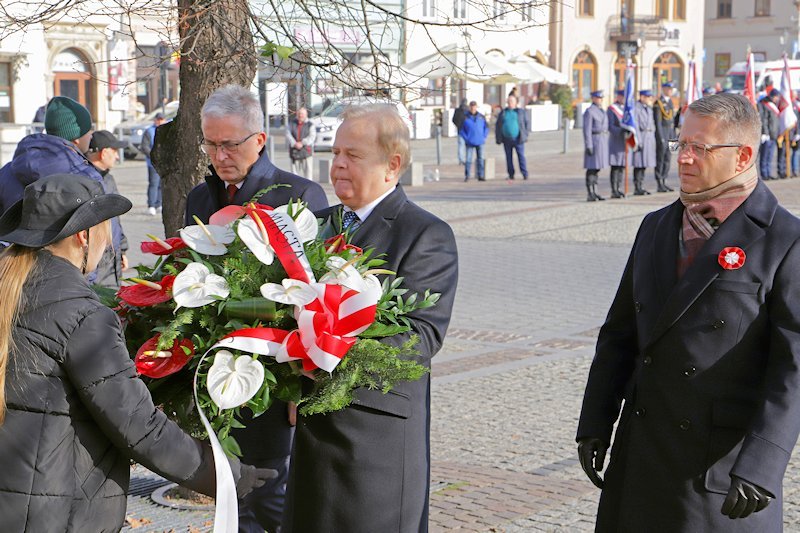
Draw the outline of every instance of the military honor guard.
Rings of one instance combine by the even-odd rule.
[[[617,90],[615,93],[615,101],[611,104],[607,110],[608,126],[609,132],[608,141],[609,163],[611,167],[610,182],[612,194],[611,198],[624,198],[625,195],[621,187],[627,154],[626,149],[626,130],[621,127],[621,122],[624,115],[624,90]]]
[[[645,190],[643,185],[646,169],[656,167],[656,149],[655,124],[652,106],[653,94],[651,90],[646,89],[639,91],[640,98],[634,109],[635,118],[638,130],[639,143],[633,155],[635,195],[650,195],[649,191]]]
[[[586,173],[587,201],[601,201],[606,199],[597,193],[598,172],[609,165],[608,142],[609,124],[607,115],[602,106],[603,90],[591,92],[592,105],[583,114],[583,130],[585,146],[584,166]]]
[[[655,176],[658,192],[665,192],[674,190],[666,184],[671,162],[671,153],[669,149],[669,141],[676,138],[675,123],[675,112],[672,97],[674,82],[668,81],[661,84],[661,96],[657,99],[653,108],[656,134],[656,159]]]

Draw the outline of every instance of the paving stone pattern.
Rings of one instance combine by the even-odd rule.
[[[430,525],[432,531],[551,532],[592,531],[599,493],[584,476],[577,461],[574,438],[584,388],[598,330],[606,314],[642,215],[677,200],[677,192],[586,204],[579,132],[572,132],[570,152],[561,155],[559,133],[533,134],[527,146],[531,180],[509,182],[463,183],[463,169],[455,163],[455,142],[445,139],[440,181],[406,191],[413,199],[451,224],[459,242],[460,278],[451,328],[442,350],[432,361],[432,486]],[[146,495],[165,481],[139,467],[135,468],[127,515],[147,522],[124,531],[208,531],[212,513],[170,510],[152,503]],[[148,232],[164,235],[157,220],[144,214],[145,170],[142,163],[126,163],[115,173],[122,192],[132,199],[136,207],[122,219],[131,243],[140,242]],[[800,532],[800,458],[796,451],[785,477],[785,530]],[[769,186],[789,209],[800,214],[800,180],[770,181]],[[430,168],[434,141],[414,141],[414,157]],[[130,252],[133,264],[145,259],[134,247]],[[503,159],[494,144],[488,147],[488,156]],[[601,194],[607,194],[607,173],[600,180]],[[286,168],[286,155],[280,152],[275,163]],[[644,186],[655,189],[651,171]],[[329,185],[325,186],[330,200],[335,200]]]

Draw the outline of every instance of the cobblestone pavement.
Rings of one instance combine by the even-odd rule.
[[[606,314],[642,215],[677,199],[676,192],[597,203],[585,203],[579,143],[573,140],[570,152],[560,154],[560,138],[555,134],[535,134],[528,145],[532,179],[463,184],[462,170],[449,156],[441,167],[440,181],[407,191],[414,200],[449,222],[456,232],[460,258],[460,281],[451,327],[444,348],[434,359],[432,389],[432,486],[430,523],[432,531],[557,532],[592,531],[598,492],[584,476],[576,459],[574,436],[584,387],[598,329]],[[139,467],[134,471],[128,514],[132,522],[125,531],[208,531],[212,513],[171,510],[153,503],[148,494],[166,482]],[[132,244],[149,232],[161,233],[159,221],[144,214],[145,169],[141,162],[126,163],[115,172],[121,191],[133,200],[136,208],[122,220]],[[785,530],[800,532],[800,460],[796,452],[785,478]],[[784,205],[800,215],[800,179],[769,183]],[[432,161],[432,142],[414,143],[415,158]],[[499,150],[492,144],[488,152],[503,166]],[[455,154],[455,147],[446,140],[445,153]],[[133,263],[143,258],[132,251]],[[281,152],[275,160],[285,166]]]

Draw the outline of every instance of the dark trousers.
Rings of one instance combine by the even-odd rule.
[[[153,207],[157,208],[162,206],[162,201],[161,178],[150,162],[147,162],[148,180],[147,197],[148,207]]]
[[[528,175],[524,150],[524,143],[513,141],[504,141],[503,142],[505,153],[508,177],[513,179],[515,175],[515,168],[513,162],[513,152],[516,151],[519,164],[520,171],[524,179],[527,179]]]
[[[658,185],[663,184],[668,176],[671,164],[671,153],[669,150],[669,144],[665,142],[666,143],[657,143],[657,161],[655,169],[655,178]]]
[[[776,141],[771,139],[761,144],[759,154],[759,167],[762,178],[768,178],[772,177],[772,162],[775,156],[776,145]]]
[[[786,159],[786,143],[785,141],[778,145],[776,141],[777,173],[779,177],[784,178],[787,176]]]
[[[278,477],[269,480],[261,487],[255,489],[244,498],[239,500],[239,533],[263,533],[266,529],[267,533],[280,533],[289,469],[290,459],[288,455],[284,458],[247,462],[259,468],[271,468],[278,471]]]

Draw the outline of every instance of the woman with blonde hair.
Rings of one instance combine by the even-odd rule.
[[[209,448],[184,432],[155,407],[126,350],[120,325],[115,313],[101,304],[85,278],[97,265],[111,238],[109,219],[131,210],[131,202],[118,194],[104,194],[101,184],[82,175],[56,174],[27,185],[23,198],[0,216],[0,241],[12,243],[0,256],[0,462],[0,523],[5,531],[119,531],[124,521],[131,459],[173,481],[212,496],[215,488],[214,462]],[[274,473],[231,461],[240,494],[264,483]]]

